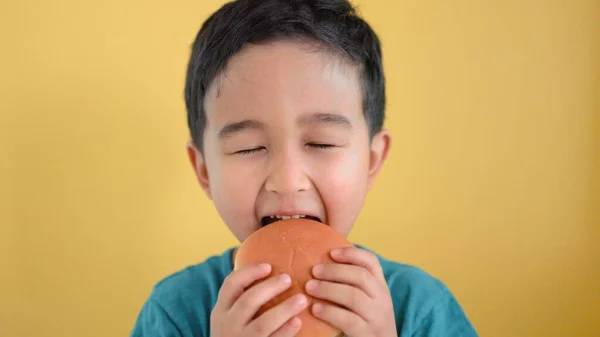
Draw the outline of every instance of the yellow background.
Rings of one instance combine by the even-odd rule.
[[[600,1],[557,1],[414,1],[362,0],[361,11],[383,38],[389,97],[387,126],[395,136],[390,160],[371,195],[351,238],[390,258],[422,267],[449,284],[482,336],[600,336]],[[189,47],[203,20],[224,2],[215,0],[177,1],[36,1],[2,0],[0,10],[0,336],[127,336],[152,286],[162,277],[237,244],[195,182],[184,151],[187,135],[182,90]]]

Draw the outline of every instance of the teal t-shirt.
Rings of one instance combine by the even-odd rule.
[[[164,279],[157,284],[142,308],[130,337],[210,337],[210,314],[216,302],[219,290],[224,280],[232,271],[232,255],[235,248],[230,248],[220,255],[213,256],[199,264],[188,267]],[[447,287],[440,281],[418,268],[388,260],[377,254],[393,300],[398,336],[415,337],[467,337],[478,335],[457,301]],[[368,248],[357,246],[363,249]]]

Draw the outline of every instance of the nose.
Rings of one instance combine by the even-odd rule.
[[[267,191],[276,193],[282,195],[295,193],[308,190],[311,186],[310,180],[307,174],[305,165],[299,155],[295,155],[292,153],[280,153],[282,154],[275,155],[271,158],[270,171],[265,183],[265,188]]]

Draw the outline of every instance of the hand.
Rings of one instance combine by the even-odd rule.
[[[313,268],[313,275],[318,280],[309,280],[306,285],[306,290],[309,295],[331,303],[318,302],[313,305],[312,310],[314,315],[343,331],[348,337],[397,337],[396,327],[393,306],[390,294],[378,260],[374,254],[355,247],[349,247],[331,251],[331,258],[338,263],[318,265]]]
[[[291,283],[288,275],[279,275],[264,279],[270,272],[272,268],[268,265],[256,265],[243,268],[233,272],[226,278],[219,292],[217,302],[211,314],[211,337],[283,337],[294,336],[300,328],[301,324],[300,319],[296,316],[307,307],[307,297],[301,294],[292,296],[276,306],[264,312],[258,317],[254,317],[261,306],[288,288]]]

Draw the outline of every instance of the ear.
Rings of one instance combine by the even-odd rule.
[[[190,163],[191,163],[198,181],[200,185],[209,199],[213,199],[210,192],[210,186],[207,166],[206,165],[203,154],[198,150],[193,141],[189,141],[186,146]]]
[[[370,157],[368,177],[368,187],[370,190],[373,186],[374,182],[387,158],[391,144],[391,137],[390,133],[386,130],[382,130],[374,135],[371,142],[370,151]]]

